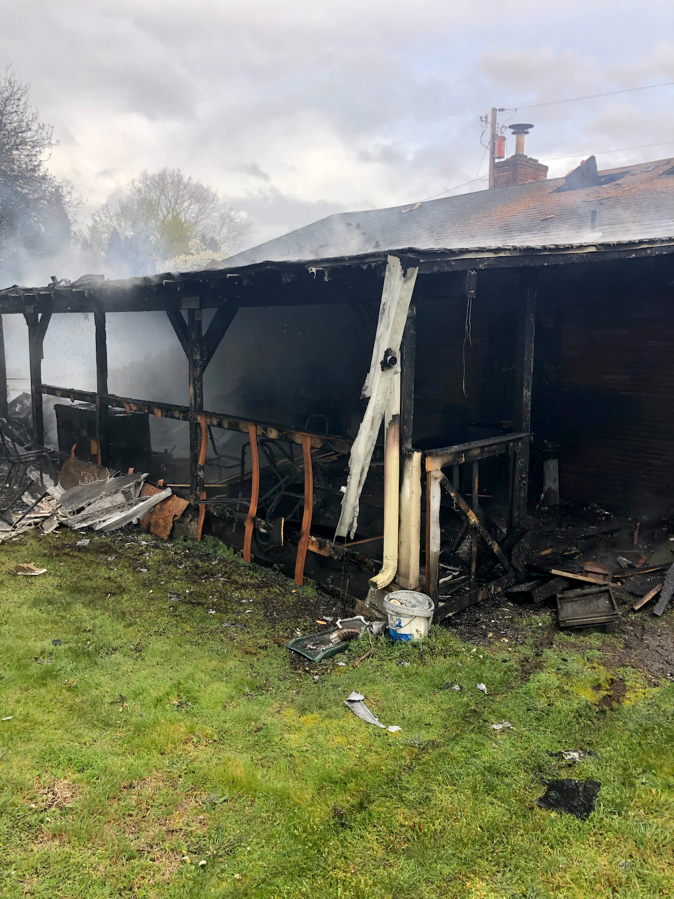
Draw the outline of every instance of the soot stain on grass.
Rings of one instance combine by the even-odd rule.
[[[627,686],[624,680],[614,676],[609,682],[607,690],[598,702],[597,707],[602,710],[608,711],[620,706],[624,701],[627,695]]]

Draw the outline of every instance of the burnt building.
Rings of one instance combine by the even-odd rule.
[[[244,556],[287,566],[300,584],[305,575],[344,595],[363,596],[369,587],[424,586],[448,614],[514,581],[518,574],[507,549],[526,515],[540,502],[596,503],[615,513],[646,518],[671,516],[674,499],[674,325],[671,314],[674,279],[674,159],[599,172],[593,156],[564,178],[548,180],[539,163],[519,153],[497,166],[496,189],[394,208],[334,215],[233,257],[220,269],[118,281],[88,279],[36,289],[14,287],[0,293],[0,313],[25,315],[29,330],[34,442],[43,443],[42,400],[44,393],[91,405],[90,453],[102,463],[110,462],[111,415],[120,411],[186,421],[190,430],[189,496],[198,512],[195,522],[243,549]],[[141,310],[166,312],[188,360],[189,403],[183,406],[109,393],[106,317]],[[94,314],[96,326],[97,391],[41,383],[42,344],[51,316],[86,311]],[[255,377],[240,408],[207,409],[203,394],[209,378],[222,378],[242,327],[266,349],[254,357]],[[450,557],[465,567],[466,588],[443,599],[443,569]],[[214,436],[224,430],[237,436],[225,459]],[[311,368],[303,366],[303,346],[311,357]]]

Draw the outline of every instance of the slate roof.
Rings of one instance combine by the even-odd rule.
[[[303,261],[413,248],[458,250],[476,248],[535,247],[560,245],[614,243],[624,241],[674,237],[674,158],[599,172],[601,183],[592,187],[568,189],[564,178],[472,193],[397,207],[336,214],[235,255],[216,267],[226,269],[264,262]]]

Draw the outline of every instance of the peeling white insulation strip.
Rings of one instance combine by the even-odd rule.
[[[370,399],[356,438],[352,446],[349,464],[349,473],[339,521],[336,530],[336,537],[353,537],[357,528],[360,496],[365,482],[379,431],[389,400],[396,373],[400,371],[400,346],[417,275],[419,268],[410,268],[404,273],[400,260],[389,254],[370,369],[361,394]],[[382,360],[389,349],[398,361],[392,366],[382,368]]]

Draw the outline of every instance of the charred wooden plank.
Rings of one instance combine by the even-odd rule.
[[[200,464],[201,436],[201,428],[199,416],[203,411],[203,392],[204,354],[202,324],[202,309],[188,309],[188,357],[189,379],[189,415],[188,419],[190,428],[190,500],[196,506],[201,498],[204,482],[204,465]]]
[[[264,436],[274,440],[285,438],[297,444],[301,445],[303,435],[309,434],[314,449],[329,445],[337,453],[347,454],[352,442],[350,438],[339,435],[319,434],[299,430],[267,422],[255,420],[259,436]],[[138,411],[183,421],[189,420],[189,407],[175,404],[124,397],[108,393],[104,398],[108,405],[115,408],[127,408],[131,411]],[[206,411],[204,415],[208,425],[229,430],[240,431],[247,434],[252,421],[225,414]],[[42,393],[77,401],[96,404],[96,392],[44,384],[40,386]]]
[[[166,314],[183,349],[187,356],[189,352],[189,344],[187,323],[180,309],[167,309]]]
[[[662,589],[662,584],[655,587],[649,591],[642,597],[638,601],[633,604],[632,609],[634,611],[638,611],[658,595],[658,594]]]
[[[534,356],[536,311],[537,287],[537,272],[533,270],[525,270],[520,273],[520,294],[521,310],[518,328],[515,388],[515,419],[517,431],[529,433],[531,424],[531,410]],[[529,441],[524,441],[515,460],[512,506],[512,520],[514,525],[526,515],[528,502],[529,474]]]
[[[599,585],[607,583],[605,579],[600,577],[594,577],[580,574],[560,569],[556,569],[550,569],[550,573],[559,577],[586,582],[586,583]]]
[[[52,312],[44,312],[40,315],[30,307],[32,311],[23,313],[28,326],[29,336],[29,363],[31,387],[32,422],[32,434],[34,447],[44,447],[44,425],[42,379],[43,340],[52,315]]]
[[[227,304],[219,307],[216,311],[215,315],[208,328],[204,337],[204,369],[208,366],[227,331],[234,320],[238,311],[238,306]]]
[[[507,572],[513,572],[514,570],[510,562],[503,552],[499,544],[489,532],[473,509],[471,509],[461,495],[441,472],[441,485],[451,496],[455,504],[468,519],[472,528],[478,531],[489,547],[503,565]]]
[[[257,439],[257,427],[252,423],[249,427],[249,434],[251,454],[252,475],[251,482],[251,497],[245,525],[245,531],[243,551],[243,557],[246,562],[252,562],[252,539],[259,498],[260,476],[259,453]]]
[[[539,604],[565,590],[569,585],[569,581],[563,577],[556,577],[551,580],[535,588],[531,592],[533,603]]]
[[[416,347],[416,308],[412,303],[409,308],[401,345],[401,449],[404,455],[412,452],[413,441],[415,375]]]
[[[295,570],[295,582],[301,587],[304,583],[304,570],[309,543],[314,501],[313,482],[313,466],[311,452],[311,443],[307,435],[302,443],[304,471],[304,505],[300,539],[298,545]]]
[[[507,453],[510,446],[517,445],[529,439],[529,433],[511,433],[504,435],[431,450],[425,452],[426,464],[426,469],[440,469],[449,465],[457,466],[465,462],[473,461]]]
[[[448,617],[457,613],[488,598],[501,594],[504,590],[515,582],[516,573],[510,573],[474,591],[470,591],[466,593],[451,597],[441,606],[436,611],[434,621],[439,624]]]
[[[105,311],[96,310],[94,314],[95,330],[96,376],[97,383],[96,396],[96,419],[95,423],[97,448],[97,461],[99,465],[107,465],[109,452],[109,409],[104,397],[108,392],[108,365],[106,319]]]

